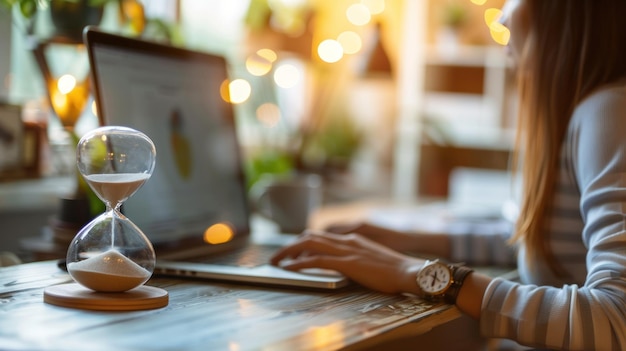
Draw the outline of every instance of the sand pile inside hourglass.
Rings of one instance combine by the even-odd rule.
[[[74,279],[84,286],[93,290],[103,292],[123,292],[134,288],[145,282],[152,275],[149,271],[145,269],[115,250],[113,249],[81,261],[68,264],[68,270]]]

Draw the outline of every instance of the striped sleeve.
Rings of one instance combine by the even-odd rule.
[[[534,347],[564,350],[626,350],[626,98],[626,87],[616,87],[596,93],[580,105],[573,116],[565,149],[569,155],[569,163],[580,195],[578,201],[582,230],[561,221],[561,231],[554,231],[556,220],[573,216],[557,212],[552,220],[551,245],[564,245],[576,232],[586,250],[586,277],[580,285],[573,282],[563,285],[523,284],[497,279],[490,284],[483,298],[480,325],[484,336],[512,339],[522,344]],[[568,268],[565,251],[562,247],[555,257]]]
[[[489,287],[483,304],[484,308],[481,317],[481,331],[491,337],[513,339],[519,343],[527,346],[562,350],[621,350],[626,341],[622,324],[626,311],[624,297],[619,294],[620,289],[604,291],[600,289],[579,288],[575,285],[565,286],[560,289],[551,287],[524,285],[497,279]]]
[[[468,228],[467,225],[460,229],[456,235],[453,227],[447,228],[450,234],[451,258],[454,262],[463,262],[469,265],[481,265],[516,266],[516,253],[514,248],[507,242],[511,235],[513,228],[513,224],[505,220],[500,220],[487,223],[477,223]]]

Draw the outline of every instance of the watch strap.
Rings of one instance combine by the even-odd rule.
[[[451,304],[455,304],[459,293],[465,279],[469,274],[473,272],[473,269],[463,266],[451,265],[453,281],[449,288],[445,291],[444,296],[445,301]]]

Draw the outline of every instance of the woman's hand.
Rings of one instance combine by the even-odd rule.
[[[336,234],[324,232],[307,231],[293,244],[280,250],[271,260],[272,264],[291,270],[298,270],[308,268],[318,268],[335,270],[356,282],[371,289],[387,293],[419,293],[415,280],[416,273],[424,265],[424,260],[404,255],[357,234]]]

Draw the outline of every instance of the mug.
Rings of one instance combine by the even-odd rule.
[[[283,176],[277,175],[269,175],[263,177],[252,186],[251,193],[254,207],[260,215],[276,223],[283,233],[292,233],[296,234],[301,232],[307,228],[309,217],[313,211],[321,206],[323,194],[322,180],[321,176],[314,174],[296,174]]]

